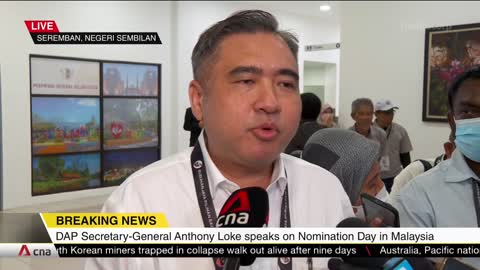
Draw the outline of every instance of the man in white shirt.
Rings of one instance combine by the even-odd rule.
[[[417,176],[431,169],[444,160],[450,159],[455,149],[454,136],[451,132],[448,142],[443,143],[444,150],[444,154],[439,156],[434,159],[426,159],[424,160],[420,159],[415,161],[411,163],[398,174],[394,179],[393,185],[389,196],[394,196],[407,184]]]
[[[201,159],[206,171],[204,189],[211,198],[216,215],[232,192],[240,188],[258,186],[266,189],[269,197],[269,227],[280,227],[282,220],[280,214],[285,202],[289,214],[288,223],[293,227],[334,227],[342,220],[353,215],[352,206],[338,179],[322,168],[282,153],[298,127],[301,109],[298,86],[297,39],[290,33],[278,30],[278,23],[272,15],[263,11],[252,10],[238,12],[212,26],[201,35],[193,51],[192,60],[194,78],[189,85],[189,94],[192,111],[204,128],[195,147],[150,165],[132,175],[110,196],[103,208],[103,212],[164,212],[171,227],[199,227],[210,226],[205,218],[206,207],[199,202],[198,177],[194,180],[193,170]],[[218,269],[211,258],[95,258],[87,261],[86,269],[142,269],[180,269],[211,270]],[[307,258],[294,258],[293,262],[274,258],[258,258],[252,266],[239,268],[245,269],[306,269]],[[327,258],[313,258],[313,266],[326,268]],[[199,155],[200,159],[192,158]]]

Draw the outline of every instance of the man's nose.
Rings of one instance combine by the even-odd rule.
[[[273,82],[265,80],[260,84],[257,90],[257,93],[255,105],[255,109],[263,111],[267,113],[274,113],[279,112],[281,108],[280,103],[278,97],[278,91],[275,86]]]

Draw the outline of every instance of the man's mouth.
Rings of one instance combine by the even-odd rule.
[[[255,127],[252,131],[255,136],[259,139],[263,141],[270,141],[274,139],[278,136],[279,132],[279,131],[276,125],[272,123],[266,123],[259,126]]]

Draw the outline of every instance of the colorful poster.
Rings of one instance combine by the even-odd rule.
[[[32,97],[32,152],[34,155],[79,152],[95,151],[100,149],[100,107],[98,98],[75,98],[53,97]]]
[[[108,186],[117,185],[121,184],[126,178],[136,171],[158,160],[158,148],[148,148],[146,149],[125,150],[117,151],[108,151],[104,153],[104,163],[103,167],[104,173],[103,177],[104,181],[104,185]]]
[[[103,94],[107,96],[158,96],[158,66],[154,65],[133,64],[111,63],[103,63]]]
[[[158,146],[158,99],[137,99],[115,98],[105,98],[103,106],[103,144],[105,150],[146,147]]]
[[[47,95],[84,95],[99,96],[100,92],[100,63],[93,61],[72,60],[40,57],[31,56],[30,60],[31,70],[31,90],[32,94]]]
[[[87,154],[61,155],[39,156],[32,159],[32,195],[38,195],[78,190],[99,187],[101,183],[100,180],[100,153],[89,153]]]

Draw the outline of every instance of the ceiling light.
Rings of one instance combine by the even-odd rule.
[[[327,4],[324,4],[320,6],[320,10],[325,12],[330,10],[331,8],[331,6]]]

